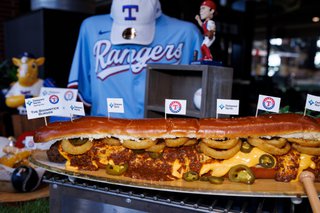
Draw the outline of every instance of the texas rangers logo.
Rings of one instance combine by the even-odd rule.
[[[169,105],[169,110],[173,113],[179,113],[181,111],[182,107],[181,103],[177,101],[172,101]]]
[[[274,108],[275,106],[275,101],[274,99],[270,97],[266,97],[265,99],[264,97],[262,104],[265,109],[270,110]]]
[[[171,44],[164,46],[160,45],[156,45],[152,47],[144,47],[136,49],[131,49],[127,48],[123,49],[118,49],[114,48],[109,40],[101,40],[96,42],[93,49],[95,60],[95,71],[99,79],[103,80],[113,75],[123,72],[130,71],[134,74],[138,74],[143,71],[146,67],[148,63],[157,62],[164,60],[171,64],[179,64],[181,60],[184,44],[185,43]]]
[[[127,11],[128,12],[128,16],[124,18],[126,19],[125,20],[130,21],[137,20],[135,19],[137,18],[132,16],[132,11],[135,10],[137,12],[139,12],[139,8],[138,5],[124,5],[122,10],[123,12]]]
[[[74,93],[73,92],[69,90],[70,91],[66,91],[64,95],[64,99],[67,101],[71,101],[73,99],[74,95]]]
[[[57,104],[59,101],[59,97],[56,95],[51,95],[49,98],[49,102],[52,104]]]

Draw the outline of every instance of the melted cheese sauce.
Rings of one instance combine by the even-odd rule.
[[[71,165],[70,159],[67,154],[68,153],[62,152],[64,151],[59,150],[61,155],[66,159],[66,161],[65,166],[66,170],[72,170],[70,171],[78,170],[78,167],[72,166]]]
[[[312,161],[312,157],[314,157],[312,155],[304,154],[301,153],[300,158],[300,160],[298,172],[296,179],[295,179],[290,182],[297,182],[299,181],[299,177],[302,171],[310,167],[310,168],[314,169],[316,168],[316,164]]]
[[[180,179],[182,178],[184,173],[190,170],[189,168],[190,160],[187,158],[183,159],[185,160],[185,165],[184,163],[185,168],[184,169],[183,165],[178,159],[173,162],[172,167],[172,176],[177,177],[175,178],[180,178]]]
[[[181,169],[179,169],[183,166],[182,165],[179,161],[180,160],[176,160],[173,162],[172,169],[172,174],[173,176],[178,178],[182,178],[184,171]]]
[[[226,175],[232,167],[236,165],[241,164],[245,165],[249,167],[253,167],[259,164],[259,158],[264,154],[269,154],[254,146],[250,153],[244,153],[240,151],[235,155],[232,158],[218,162],[208,163],[204,163],[201,168],[199,174],[200,176],[204,174],[209,173],[213,176],[220,177]],[[312,160],[312,155],[305,154],[301,154],[300,157],[299,167],[296,179],[295,179],[290,182],[295,182],[299,181],[299,177],[302,171],[308,168],[316,169],[316,164]],[[177,158],[172,164],[172,175],[177,178],[181,179],[184,173],[189,170],[189,165],[190,161],[187,157],[183,165]],[[103,147],[98,153],[101,163],[106,164],[110,164],[114,165],[113,160],[109,159],[110,154],[116,151],[123,150],[117,146],[112,146],[107,148]],[[66,169],[74,170],[78,170],[78,167],[70,165],[70,159],[67,154],[61,150],[59,150],[61,155],[67,160],[65,165]],[[98,167],[95,162],[93,164]]]
[[[259,164],[259,158],[264,154],[269,154],[255,147],[250,151],[252,152],[248,153],[244,153],[240,151],[230,159],[224,160],[220,162],[216,162],[208,164],[204,164],[201,169],[200,172],[200,176],[206,173],[210,172],[212,176],[216,176],[219,177],[223,176],[228,173],[231,167],[235,166],[236,165],[241,164],[245,165],[249,167],[252,167],[258,164]]]
[[[97,147],[98,151],[99,150],[98,154],[99,162],[106,165],[109,164],[114,165],[114,164],[113,160],[109,159],[109,157],[112,153],[122,151],[124,148],[120,146],[108,146],[106,147]]]

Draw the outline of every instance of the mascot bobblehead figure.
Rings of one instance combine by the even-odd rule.
[[[38,77],[38,67],[44,64],[45,58],[43,57],[36,58],[31,54],[26,52],[19,58],[13,58],[12,60],[14,65],[18,66],[17,78],[18,76],[18,81],[13,83],[12,86],[6,95],[6,105],[11,108],[18,108],[20,114],[24,114],[23,112],[24,106],[24,102],[25,98],[31,98],[29,97],[39,96],[40,90],[43,85],[43,80]]]

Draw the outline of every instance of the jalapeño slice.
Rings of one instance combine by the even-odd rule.
[[[106,169],[106,173],[110,175],[114,175],[118,176],[124,174],[126,171],[128,167],[128,165],[126,162],[125,164],[115,165],[107,164]]]
[[[253,184],[255,180],[255,177],[253,173],[250,168],[245,165],[240,164],[235,166],[234,166],[230,169],[228,174],[229,178],[230,181],[235,182],[250,184]]]
[[[273,157],[273,156],[267,154],[263,154],[259,159],[259,165],[263,167],[264,168],[270,168],[274,167],[275,163],[275,161]]]
[[[193,171],[189,171],[183,174],[183,178],[184,180],[189,182],[198,180],[199,178],[199,176],[197,172]]]

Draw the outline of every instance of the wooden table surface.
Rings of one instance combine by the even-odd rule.
[[[18,202],[29,201],[41,198],[49,197],[49,187],[46,183],[45,185],[41,186],[36,190],[32,192],[28,192],[24,193],[20,192],[1,192],[0,190],[0,203],[13,202]]]

